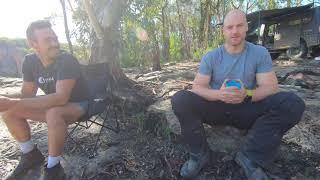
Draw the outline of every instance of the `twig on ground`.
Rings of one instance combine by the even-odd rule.
[[[163,155],[163,158],[166,163],[166,165],[167,165],[170,176],[171,179],[173,177],[172,168],[168,160],[167,159],[166,155]]]
[[[80,178],[83,179],[85,175],[86,166],[84,166],[82,170]]]
[[[167,94],[171,92],[173,89],[170,89],[168,90],[161,95],[162,96],[156,97],[159,99],[163,97]]]
[[[193,85],[193,81],[186,81],[180,80],[176,80],[176,81],[190,85]]]

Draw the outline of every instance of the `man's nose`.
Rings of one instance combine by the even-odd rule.
[[[232,28],[232,32],[233,34],[238,32],[238,28],[237,27],[233,27],[235,28]]]

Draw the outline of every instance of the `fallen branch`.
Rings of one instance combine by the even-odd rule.
[[[166,155],[164,155],[163,158],[168,168],[168,170],[170,174],[169,173],[171,179],[172,178],[174,177],[172,172],[172,168],[168,160],[167,159]]]
[[[171,92],[173,89],[169,89],[168,91],[164,92],[161,96],[157,97],[159,99],[163,97],[167,94]]]
[[[176,81],[190,85],[193,85],[193,81],[186,81],[180,80],[176,80]]]

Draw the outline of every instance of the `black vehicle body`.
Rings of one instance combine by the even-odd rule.
[[[247,35],[247,41],[265,46],[269,51],[273,59],[277,58],[282,53],[286,53],[291,58],[301,58],[307,56],[308,52],[312,56],[320,56],[320,6],[314,8],[312,3],[307,5],[298,7],[268,10],[258,11],[247,15],[247,17],[249,28]]]

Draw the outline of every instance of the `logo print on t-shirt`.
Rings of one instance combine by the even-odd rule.
[[[39,84],[42,84],[47,83],[51,81],[54,81],[54,78],[52,77],[45,78],[43,77],[39,77],[38,80]]]

